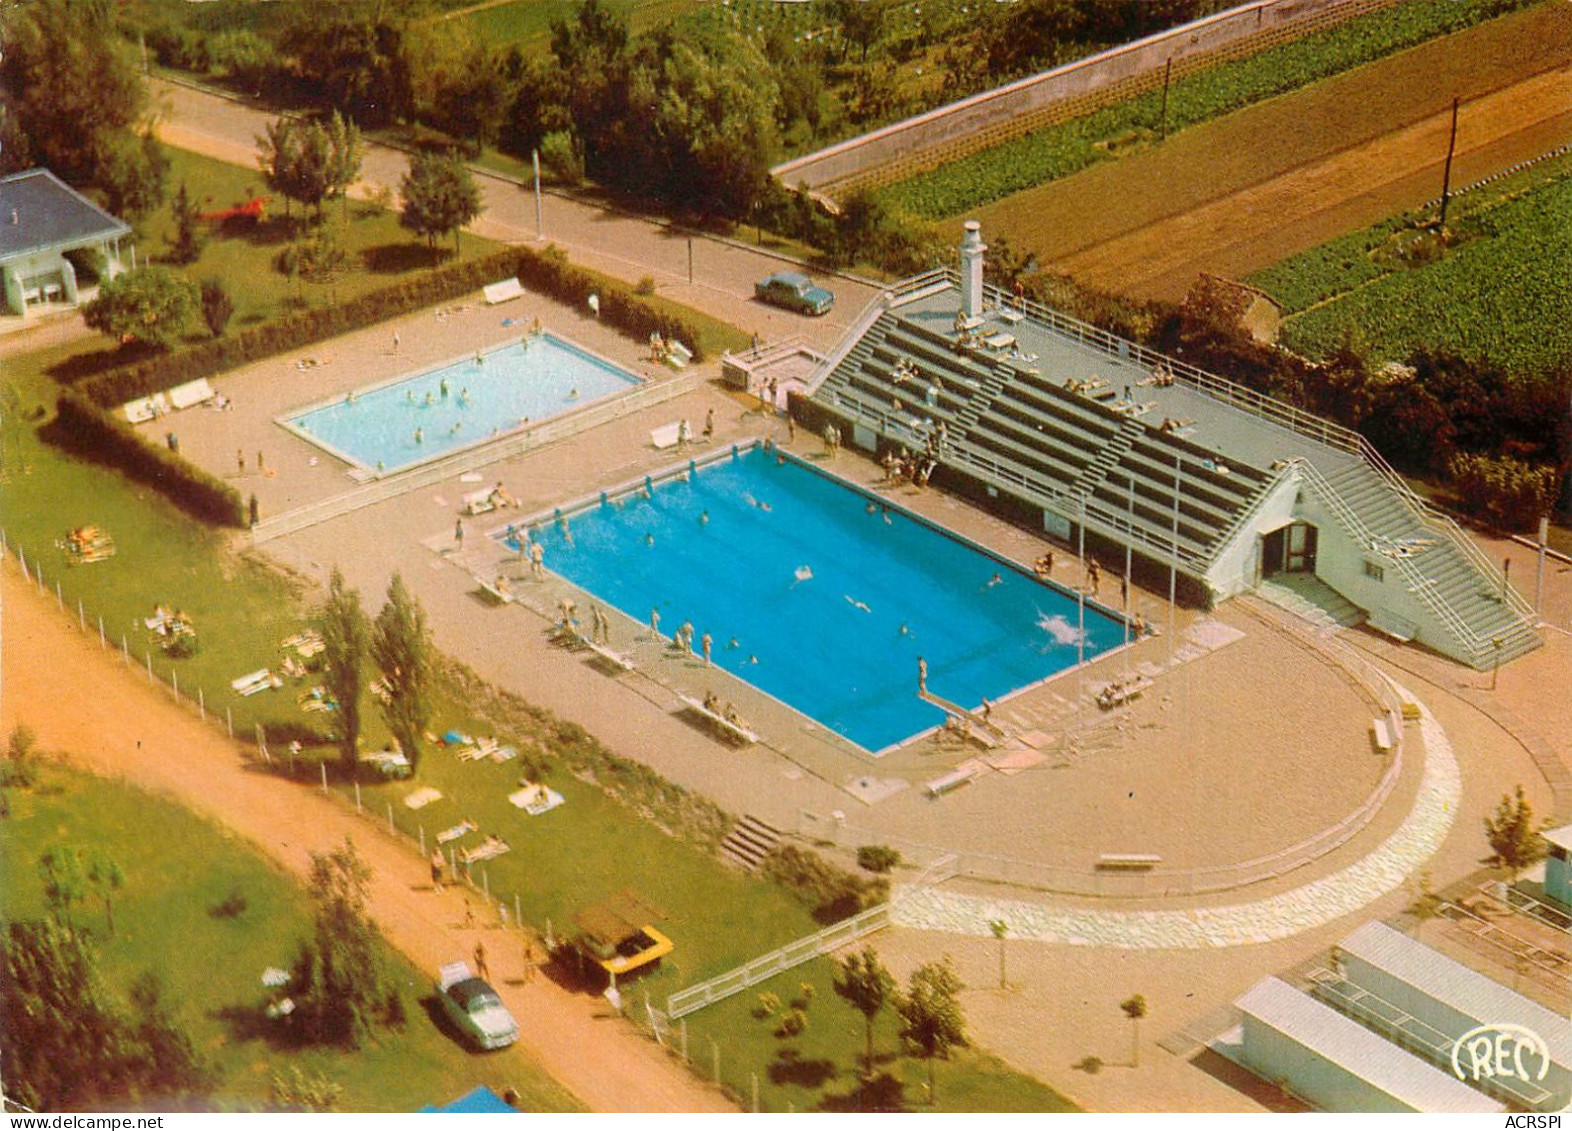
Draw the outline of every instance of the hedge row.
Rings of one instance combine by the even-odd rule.
[[[115,466],[133,478],[155,487],[183,510],[202,521],[241,528],[247,525],[244,500],[234,487],[181,458],[177,453],[145,440],[125,422],[73,390],[60,393],[55,427],[63,445]]]
[[[516,275],[526,287],[570,305],[583,307],[591,294],[597,294],[601,319],[638,340],[655,332],[682,340],[699,354],[697,329],[687,321],[659,311],[625,284],[570,264],[558,249],[509,248],[484,257],[430,270],[337,305],[296,312],[231,335],[116,368],[82,382],[79,389],[105,409],[279,354],[289,352],[473,292],[488,283]]]

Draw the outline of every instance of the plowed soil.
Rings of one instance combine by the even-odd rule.
[[[1043,265],[1067,271],[1087,285],[1147,298],[1180,299],[1200,270],[1236,277],[1440,196],[1453,96],[1462,99],[1451,185],[1461,187],[1572,139],[1572,6],[1556,2],[1455,34],[1178,135],[1163,144],[980,209],[984,230],[1006,234],[1015,246],[1035,251]]]

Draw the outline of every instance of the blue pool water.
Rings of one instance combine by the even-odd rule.
[[[552,335],[542,334],[500,349],[413,376],[295,416],[286,421],[307,438],[367,468],[394,471],[515,430],[525,425],[584,405],[639,383],[640,379]]]
[[[754,449],[702,468],[690,480],[657,484],[649,499],[639,493],[568,516],[566,533],[552,522],[531,532],[544,547],[546,567],[645,624],[653,607],[659,610],[661,632],[669,637],[686,620],[695,627],[695,652],[705,631],[713,635],[713,662],[869,750],[877,751],[943,722],[943,712],[916,697],[918,657],[927,659],[929,691],[970,708],[1074,666],[1077,658],[1077,599],[901,512],[882,513],[877,500],[790,459],[779,465],[773,453]],[[1087,606],[1085,627],[1088,658],[1122,643],[1123,624]],[[702,693],[702,673],[696,669],[686,679]]]

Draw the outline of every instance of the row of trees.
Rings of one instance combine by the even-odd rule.
[[[911,1050],[928,1062],[929,1102],[937,1102],[934,1060],[947,1056],[953,1048],[967,1046],[965,1020],[957,997],[963,986],[948,959],[919,965],[912,973],[903,993],[872,947],[867,947],[839,961],[833,984],[836,993],[864,1016],[866,1033],[865,1080],[872,1080],[875,1074],[874,1026],[879,1015],[887,1008],[893,1008],[902,1020],[901,1036]]]
[[[355,772],[363,720],[361,708],[367,660],[374,662],[388,691],[382,700],[385,722],[413,767],[418,764],[423,733],[430,716],[432,687],[435,677],[435,654],[423,609],[396,572],[390,581],[385,604],[373,622],[366,617],[358,591],[347,587],[340,571],[335,567],[330,580],[328,597],[320,612],[324,645],[324,685],[336,705],[341,756],[347,771]]]

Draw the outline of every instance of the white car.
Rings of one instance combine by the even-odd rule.
[[[464,961],[441,966],[437,985],[438,995],[446,1013],[463,1034],[482,1049],[490,1050],[506,1047],[517,1040],[519,1033],[517,1023],[492,986],[474,974]]]

